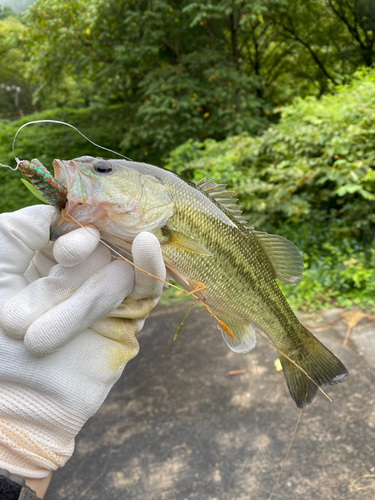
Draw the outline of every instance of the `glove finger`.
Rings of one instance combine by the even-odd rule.
[[[24,274],[28,284],[29,284],[36,280],[47,276],[52,268],[52,267],[56,265],[56,261],[53,257],[53,247],[54,243],[50,241],[46,247],[42,250],[36,252],[28,268]]]
[[[164,263],[159,243],[156,237],[152,233],[144,232],[138,235],[135,239],[132,246],[132,253],[135,264],[140,268],[161,279],[165,280],[166,272]],[[153,298],[157,298],[161,295],[163,287],[163,283],[135,268],[135,284],[133,292],[131,295],[134,299]]]
[[[150,297],[143,299],[136,299],[130,295],[123,301],[117,309],[109,313],[108,317],[125,319],[134,320],[145,320],[151,311],[157,304],[159,300],[160,296],[155,297],[151,298]]]
[[[134,285],[134,271],[130,265],[121,261],[114,261],[101,269],[90,278],[68,299],[49,310],[42,316],[35,320],[27,330],[24,341],[28,350],[37,355],[52,353],[68,342],[96,321],[118,307],[124,298],[131,293]]]
[[[72,267],[81,263],[86,260],[91,253],[96,249],[100,242],[100,234],[97,229],[89,227],[79,228],[58,238],[55,243],[53,251],[54,257],[58,263],[66,267]]]
[[[94,332],[112,340],[122,343],[124,345],[134,345],[137,343],[135,335],[143,328],[145,321],[144,319],[135,320],[124,318],[106,316],[101,318],[100,318],[91,325],[90,328]]]
[[[17,339],[22,339],[30,325],[37,319],[53,307],[67,299],[87,280],[95,273],[110,263],[111,259],[110,251],[105,247],[101,245],[86,261],[79,265],[71,268],[66,268],[60,265],[55,265],[48,276],[35,281],[23,289],[7,301],[0,312],[0,324],[6,334],[10,337]]]
[[[27,282],[23,276],[28,268],[36,250],[40,250],[47,246],[49,239],[50,229],[50,225],[58,218],[59,212],[52,207],[43,205],[36,205],[11,213],[4,213],[0,215],[0,286],[2,293],[0,299],[0,307],[11,296],[26,286]]]
[[[37,251],[34,257],[30,266],[33,265],[36,271],[39,275],[37,279],[48,276],[52,268],[57,263],[53,256],[53,250],[54,242],[50,241],[46,247],[40,251]],[[29,268],[26,272],[26,275],[29,270]]]

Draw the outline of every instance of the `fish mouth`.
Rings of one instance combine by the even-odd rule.
[[[53,162],[54,174],[54,176],[58,183],[67,188],[66,184],[66,180],[67,176],[66,168],[63,161],[55,159]]]
[[[68,201],[79,203],[90,203],[90,194],[92,191],[92,185],[90,179],[81,172],[75,165],[74,161],[68,161],[54,160],[53,165],[55,178],[60,184],[64,185],[68,192]]]
[[[54,171],[54,175],[57,181],[66,188],[68,193],[66,206],[61,216],[51,227],[50,237],[51,241],[55,241],[61,236],[78,228],[76,223],[86,225],[91,223],[103,214],[103,209],[99,206],[93,207],[90,203],[92,196],[92,187],[88,178],[80,172],[73,161],[63,161],[55,159],[53,163]]]
[[[62,215],[57,221],[55,221],[52,225],[50,229],[50,240],[55,241],[61,236],[75,229],[75,225],[64,220]],[[53,162],[54,176],[58,183],[64,187],[68,192],[66,180],[68,176],[66,168],[63,161],[55,159]]]

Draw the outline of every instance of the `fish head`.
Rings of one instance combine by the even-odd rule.
[[[171,195],[160,180],[151,175],[139,172],[123,163],[89,156],[85,156],[68,161],[54,160],[53,166],[56,180],[67,188],[68,195],[64,214],[53,227],[51,237],[55,239],[78,226],[68,222],[70,218],[83,225],[93,225],[100,230],[121,238],[134,239],[137,234],[143,231],[149,231],[153,232],[165,225],[167,221],[173,214],[173,200]]]

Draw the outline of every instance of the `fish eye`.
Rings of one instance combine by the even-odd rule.
[[[93,169],[96,173],[101,174],[107,174],[111,173],[114,169],[111,164],[107,161],[102,159],[95,161],[93,165]]]

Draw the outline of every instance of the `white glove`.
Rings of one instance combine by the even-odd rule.
[[[49,242],[50,227],[59,213],[49,206],[34,206],[12,213],[0,215],[0,342],[0,467],[24,477],[41,478],[48,476],[51,471],[63,466],[73,453],[75,436],[89,417],[96,412],[121,374],[127,362],[138,353],[139,347],[135,335],[142,328],[145,318],[158,301],[162,290],[162,283],[136,270],[124,261],[111,261],[110,251],[98,242],[99,232],[81,228],[59,238],[55,244]],[[151,233],[141,233],[134,241],[132,249],[134,262],[141,268],[165,280],[165,269],[158,241]]]

